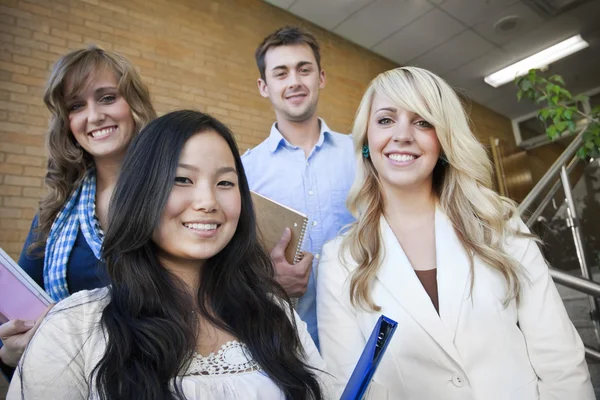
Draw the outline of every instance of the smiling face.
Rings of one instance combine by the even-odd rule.
[[[103,158],[123,157],[135,132],[135,124],[130,107],[117,89],[118,83],[114,73],[108,69],[104,68],[95,72],[87,84],[80,92],[71,94],[66,100],[70,130],[78,144],[96,160]],[[72,92],[72,82],[67,80],[65,90],[67,94]]]
[[[314,116],[317,108],[319,94],[319,90],[325,86],[325,74],[323,70],[320,71],[312,49],[307,43],[298,45],[270,47],[265,56],[265,80],[258,79],[258,87],[262,96],[270,99],[278,119],[282,119],[294,122],[305,122]]]
[[[203,265],[204,261],[219,253],[231,240],[236,231],[241,211],[241,198],[238,182],[238,176],[233,155],[226,141],[216,132],[211,130],[196,134],[187,141],[181,153],[177,169],[175,181],[157,229],[152,237],[159,250],[159,259],[166,268],[177,270],[188,265],[196,268]]]
[[[417,188],[423,185],[432,185],[433,170],[439,158],[441,149],[434,127],[418,115],[398,107],[389,99],[379,93],[375,93],[369,117],[367,137],[370,153],[370,157],[382,184],[386,190]]]

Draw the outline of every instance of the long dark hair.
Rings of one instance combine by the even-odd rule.
[[[235,140],[227,127],[210,116],[199,112],[186,110],[172,112],[153,121],[134,139],[127,153],[109,208],[109,227],[104,240],[103,254],[112,284],[109,289],[110,301],[103,311],[101,323],[107,338],[106,352],[94,370],[96,386],[101,399],[142,398],[146,400],[183,398],[178,378],[183,373],[195,351],[199,320],[189,311],[198,306],[201,318],[230,333],[247,345],[253,357],[288,399],[322,399],[321,391],[313,370],[302,361],[303,351],[294,322],[288,317],[292,311],[286,294],[273,278],[274,272],[270,259],[258,242],[253,208],[248,184]],[[160,264],[152,238],[172,188],[181,151],[189,137],[212,129],[226,140],[234,156],[242,202],[239,222],[234,236],[224,249],[205,263],[196,300],[186,293],[183,283]]]

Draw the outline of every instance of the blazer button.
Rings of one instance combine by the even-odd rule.
[[[454,375],[452,378],[452,383],[457,387],[462,387],[464,384],[464,379],[457,375]]]

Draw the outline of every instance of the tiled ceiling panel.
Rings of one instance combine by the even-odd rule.
[[[437,72],[437,74],[442,75],[475,59],[494,49],[493,45],[472,31],[466,30],[455,37],[423,55],[409,62],[409,64],[422,67]]]
[[[377,44],[395,32],[407,25],[433,8],[431,4],[421,0],[377,0],[362,9],[351,16],[334,29],[334,32],[364,47],[369,48]]]
[[[544,23],[544,19],[524,4],[525,3],[519,2],[499,12],[489,16],[488,18],[474,26],[473,29],[483,37],[492,42],[498,45],[502,45],[517,40],[528,32],[532,31],[540,26]],[[507,31],[495,27],[495,23],[503,19],[515,22],[514,28]]]
[[[296,15],[301,17],[329,30],[333,29],[352,14],[373,2],[373,0],[303,0],[294,2],[288,10]]]
[[[438,9],[434,9],[414,21],[410,24],[372,48],[375,52],[396,62],[403,64],[425,53],[465,30],[465,27],[457,21]]]
[[[518,0],[448,0],[439,6],[443,10],[468,26],[472,26],[486,19],[491,15],[496,13],[518,2]]]

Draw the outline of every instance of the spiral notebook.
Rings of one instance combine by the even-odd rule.
[[[267,251],[270,252],[280,240],[286,227],[291,229],[291,240],[285,252],[285,257],[290,264],[295,264],[300,260],[302,253],[302,246],[306,232],[308,221],[307,215],[259,194],[255,192],[251,192],[253,202],[256,216],[256,220],[260,239]]]
[[[12,319],[29,320],[36,320],[46,309],[52,301],[46,292],[25,272],[18,265],[1,247],[0,250],[0,324]]]

